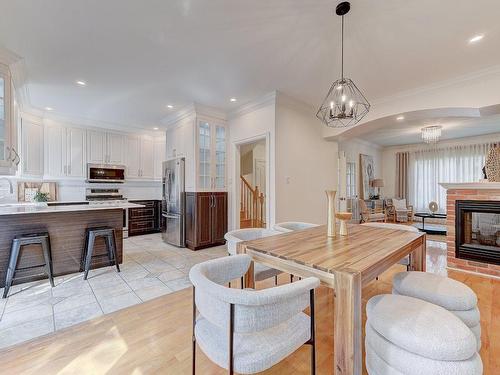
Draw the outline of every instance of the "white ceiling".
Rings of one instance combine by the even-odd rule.
[[[398,120],[398,116],[387,117],[368,122],[361,127],[352,128],[342,134],[341,139],[346,140],[353,138],[361,139],[383,147],[423,143],[421,136],[421,128],[428,126],[442,126],[441,141],[495,133],[500,133],[500,106],[492,106],[480,109],[468,108],[444,108],[429,110],[424,110],[400,114],[405,118]]]
[[[255,1],[235,0],[94,0],[78,1],[0,0],[0,45],[24,58],[31,105],[37,108],[54,107],[54,113],[71,118],[150,128],[159,124],[160,120],[171,113],[165,106],[172,103],[176,109],[193,102],[228,110],[277,89],[317,107],[339,71],[339,18],[333,14],[336,1],[262,0]],[[500,64],[500,2],[493,0],[426,0],[412,1],[390,0],[355,0],[346,21],[345,70],[371,102],[393,94]],[[479,32],[486,35],[480,43],[469,45],[466,40]],[[87,87],[79,87],[74,82],[79,79],[87,81]],[[231,97],[239,98],[237,103],[228,102]]]

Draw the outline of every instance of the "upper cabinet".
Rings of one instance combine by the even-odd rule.
[[[154,145],[154,179],[158,180],[162,178],[162,164],[166,159],[166,144],[165,139],[160,139],[162,140],[155,140]]]
[[[43,124],[39,121],[34,121],[23,118],[21,120],[21,156],[20,160],[21,166],[21,175],[39,177],[43,176],[44,168],[43,142],[44,134]]]
[[[227,158],[227,153],[226,126],[223,122],[206,119],[198,119],[196,129],[196,181],[197,191],[225,191],[227,188],[226,180]]]
[[[16,139],[16,118],[14,111],[13,90],[11,77],[9,69],[6,65],[0,64],[0,175],[14,175],[20,162],[20,157]]]
[[[92,130],[87,130],[87,148],[88,162],[98,164],[124,164],[125,136],[115,133]]]
[[[126,158],[127,172],[126,174],[127,178],[151,180],[155,179],[155,162],[154,141],[152,137],[148,136],[129,136],[126,140]]]
[[[86,153],[85,149],[86,141],[86,131],[80,128],[68,127],[56,124],[49,124],[45,126],[44,148],[45,154],[45,176],[52,178],[72,177],[73,178],[84,178],[86,174]]]

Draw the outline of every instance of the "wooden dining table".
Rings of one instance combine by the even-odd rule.
[[[253,261],[303,278],[313,276],[319,278],[322,284],[334,289],[335,300],[334,307],[334,375],[362,375],[362,287],[405,257],[410,256],[410,270],[425,271],[426,247],[426,238],[424,233],[354,224],[348,226],[348,236],[328,237],[326,225],[267,237],[238,244],[238,252],[248,254],[253,260],[245,278],[245,287],[255,288]]]

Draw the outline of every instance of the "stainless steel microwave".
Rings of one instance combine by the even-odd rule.
[[[125,182],[125,171],[126,167],[122,165],[102,164],[95,164],[89,163],[87,166],[87,182],[92,183],[121,183]]]

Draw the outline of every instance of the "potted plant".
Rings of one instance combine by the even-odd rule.
[[[49,193],[45,192],[37,191],[33,198],[33,201],[37,203],[37,205],[46,205],[46,203],[49,199]]]

